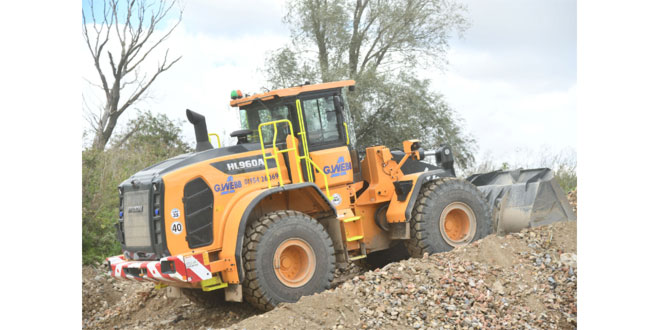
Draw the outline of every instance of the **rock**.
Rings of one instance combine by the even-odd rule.
[[[576,268],[577,266],[577,255],[573,253],[564,253],[560,255],[560,262],[563,264],[572,268]]]
[[[493,283],[493,287],[492,288],[493,292],[500,294],[504,294],[504,288],[502,284],[499,280],[498,280]]]

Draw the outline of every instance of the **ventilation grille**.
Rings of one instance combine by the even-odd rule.
[[[143,190],[141,191],[136,191],[126,192],[124,198],[124,221],[123,226],[125,238],[125,243],[127,247],[144,247],[151,246],[151,242],[149,224],[149,190]]]
[[[212,243],[213,239],[212,220],[213,222],[213,194],[209,186],[200,177],[187,183],[184,188],[184,210],[186,230],[187,234],[186,238],[189,248],[194,248],[208,245]]]

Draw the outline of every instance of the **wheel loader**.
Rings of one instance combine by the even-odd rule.
[[[116,278],[153,282],[159,287],[170,286],[178,288],[193,301],[210,305],[224,301],[246,301],[263,311],[329,288],[336,266],[352,262],[367,266],[411,256],[416,257],[450,250],[482,238],[495,231],[504,232],[576,217],[548,169],[485,173],[459,180],[455,175],[452,149],[444,145],[434,151],[424,150],[418,140],[402,141],[401,150],[392,150],[382,145],[356,150],[351,115],[345,98],[356,82],[349,80],[317,84],[306,84],[249,96],[233,90],[230,103],[240,114],[241,129],[231,133],[237,144],[216,148],[210,143],[204,116],[187,109],[187,118],[194,126],[197,143],[195,151],[166,160],[138,172],[120,184],[117,236],[124,254],[107,258],[109,273]]]

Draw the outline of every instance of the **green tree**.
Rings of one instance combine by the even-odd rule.
[[[120,246],[115,237],[116,233],[114,226],[118,217],[118,196],[117,187],[121,182],[140,170],[158,162],[192,150],[191,146],[184,141],[180,122],[174,122],[162,114],[154,115],[150,112],[145,112],[129,122],[123,131],[113,141],[110,148],[106,150],[99,150],[93,147],[82,151],[83,170],[82,181],[82,217],[83,235],[82,240],[83,260],[85,264],[103,260],[107,256],[120,254]]]
[[[290,45],[275,52],[267,59],[265,73],[272,88],[288,87],[305,81],[322,82],[344,79],[356,79],[356,91],[349,94],[348,102],[353,116],[358,147],[362,148],[377,144],[384,144],[391,148],[400,148],[403,140],[417,137],[427,149],[435,148],[442,144],[448,144],[453,148],[458,166],[465,166],[473,162],[474,140],[461,129],[461,122],[439,93],[431,90],[429,79],[418,79],[418,72],[429,67],[444,65],[449,35],[454,32],[461,33],[469,26],[464,16],[465,7],[451,0],[404,0],[382,1],[374,0],[338,1],[316,0],[293,0],[288,2],[284,21],[290,25],[292,38]]]

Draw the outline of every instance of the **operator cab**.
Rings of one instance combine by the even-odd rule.
[[[251,96],[241,97],[235,97],[230,104],[239,108],[241,130],[233,132],[230,136],[239,138],[237,144],[259,144],[263,141],[264,148],[272,147],[274,137],[276,146],[280,149],[286,149],[286,137],[291,134],[290,127],[292,127],[294,136],[299,139],[298,150],[302,156],[304,147],[301,139],[306,138],[306,147],[312,159],[322,168],[331,168],[339,163],[352,162],[353,173],[359,173],[359,166],[356,152],[353,145],[354,138],[352,134],[349,110],[344,101],[344,92],[342,88],[354,85],[354,81],[348,81],[312,85],[308,84]],[[259,125],[277,120],[276,124],[262,125],[260,138]],[[301,134],[301,122],[306,134]],[[337,154],[332,157],[328,153]],[[351,175],[350,182],[354,179]],[[275,126],[277,133],[275,137]]]
[[[241,131],[232,132],[232,136],[245,136],[246,143],[260,143],[258,128],[260,124],[274,121],[287,120],[292,123],[296,136],[300,131],[299,120],[296,109],[296,100],[300,100],[308,144],[315,149],[346,145],[347,137],[347,132],[343,124],[344,120],[342,110],[335,107],[334,97],[339,97],[337,92],[318,95],[305,96],[301,94],[299,98],[292,97],[276,101],[260,102],[255,102],[239,109],[241,126]],[[290,134],[288,124],[280,121],[277,125],[278,133],[276,143],[285,143],[286,135]],[[273,133],[273,125],[262,127],[262,136],[265,144],[272,145]]]

